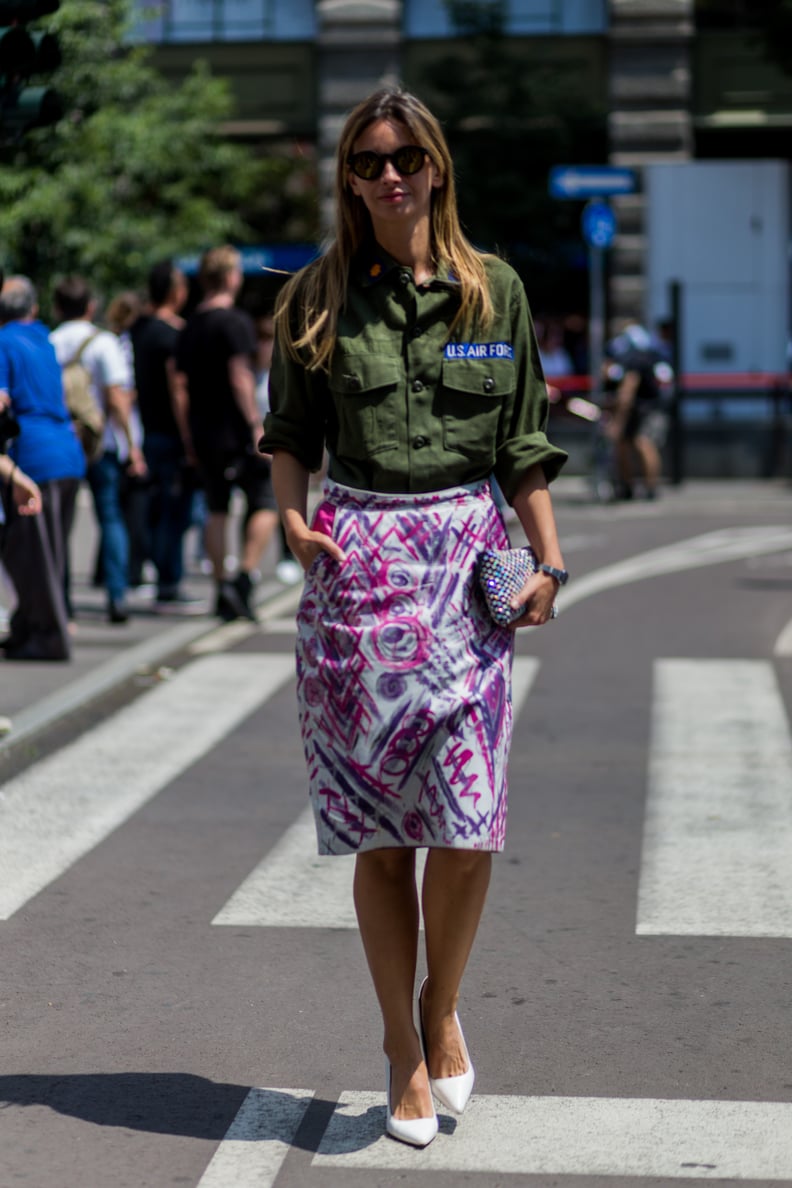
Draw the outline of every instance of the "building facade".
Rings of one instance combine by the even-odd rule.
[[[584,87],[607,121],[606,156],[611,164],[631,166],[639,175],[646,164],[700,158],[790,158],[792,151],[792,76],[769,58],[757,6],[750,0],[491,0],[500,5],[509,58],[523,64],[527,78],[539,66]],[[180,78],[198,57],[206,59],[215,73],[229,77],[237,103],[237,116],[226,130],[230,136],[257,144],[294,137],[316,144],[322,225],[329,226],[332,154],[345,113],[360,97],[384,82],[401,80],[431,101],[432,64],[451,47],[464,59],[465,37],[460,35],[459,14],[466,7],[463,0],[138,0],[134,38],[154,44],[156,64],[167,77]],[[614,200],[618,229],[609,257],[609,313],[612,318],[643,316],[646,306],[646,199],[639,183],[638,192]]]

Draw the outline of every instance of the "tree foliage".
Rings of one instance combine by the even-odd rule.
[[[57,274],[81,272],[101,291],[139,286],[151,261],[167,255],[199,251],[212,243],[250,239],[250,227],[238,212],[246,207],[266,213],[259,196],[284,186],[285,161],[259,159],[222,136],[221,126],[232,114],[233,105],[227,83],[198,62],[180,86],[171,85],[152,67],[148,48],[131,45],[125,35],[130,0],[68,0],[43,26],[58,34],[64,62],[51,81],[63,97],[66,115],[55,127],[31,131],[15,145],[5,148],[0,173],[0,237],[4,266],[31,276],[44,294]]]

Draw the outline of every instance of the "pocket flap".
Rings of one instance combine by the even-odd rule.
[[[330,378],[330,386],[332,390],[348,395],[356,395],[397,386],[401,376],[400,360],[370,356],[346,356],[332,360]]]
[[[512,391],[515,383],[515,372],[513,360],[493,358],[494,359],[443,359],[443,387],[467,393],[492,397],[500,397]]]

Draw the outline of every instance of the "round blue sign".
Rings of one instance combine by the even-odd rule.
[[[616,229],[616,218],[611,206],[606,202],[595,200],[588,202],[584,208],[581,219],[582,232],[585,240],[591,247],[604,248],[609,247],[614,237]]]

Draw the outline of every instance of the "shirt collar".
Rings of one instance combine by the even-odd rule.
[[[402,268],[400,264],[375,242],[365,246],[360,252],[357,263],[357,270],[361,284],[365,289],[378,283],[391,273]],[[438,268],[436,276],[432,279],[431,284],[456,288],[459,284],[458,279],[447,264],[443,262]]]

